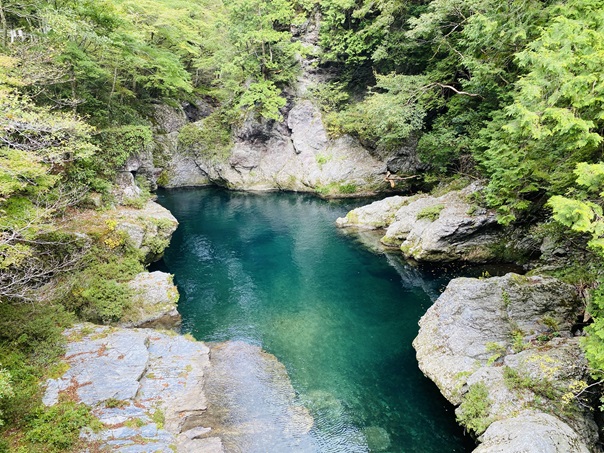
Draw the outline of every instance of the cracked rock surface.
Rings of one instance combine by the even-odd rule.
[[[455,413],[463,415],[466,398],[474,388],[485,388],[487,402],[484,411],[474,416],[484,421],[485,430],[478,439],[481,443],[476,452],[504,453],[523,452],[582,453],[594,450],[599,436],[593,414],[572,398],[565,402],[565,396],[576,382],[589,380],[588,366],[577,337],[573,337],[571,330],[580,308],[575,288],[551,277],[532,276],[528,277],[511,273],[504,276],[484,279],[458,278],[451,281],[444,292],[420,320],[420,331],[413,343],[421,371],[436,384],[443,395],[454,405],[461,405]]]
[[[209,349],[205,344],[174,334],[145,329],[120,329],[83,324],[67,331],[69,342],[65,359],[70,368],[61,378],[47,381],[47,389],[43,400],[46,405],[57,404],[61,392],[67,392],[93,408],[93,412],[106,428],[98,433],[84,432],[80,435],[92,441],[99,441],[110,451],[127,453],[150,452],[182,452],[201,451],[211,453],[223,451],[221,439],[211,435],[211,429],[200,426],[200,416],[207,408],[203,385],[204,371],[209,362]]]
[[[232,341],[213,345],[211,351],[205,344],[175,333],[148,329],[130,329],[82,324],[66,331],[68,345],[64,360],[70,368],[59,378],[48,380],[43,401],[46,405],[56,405],[62,394],[92,407],[92,412],[104,426],[98,433],[83,429],[80,437],[100,445],[103,451],[130,453],[246,452],[314,452],[319,450],[310,432],[314,422],[306,408],[298,403],[285,368],[274,356],[265,352],[259,347],[239,341]]]
[[[472,194],[479,192],[481,188],[480,184],[474,183],[461,190],[453,191],[441,196],[417,195],[407,197],[399,196],[390,197],[350,211],[345,217],[337,219],[336,224],[339,228],[352,227],[359,229],[384,229],[385,233],[381,241],[386,246],[400,248],[405,257],[421,262],[445,262],[460,261],[481,263],[499,259],[496,244],[503,238],[494,212],[479,207],[471,201]]]

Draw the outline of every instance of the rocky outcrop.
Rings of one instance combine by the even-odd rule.
[[[314,423],[313,418],[305,407],[297,402],[296,394],[290,382],[285,366],[278,361],[275,356],[262,351],[259,347],[240,341],[230,341],[211,346],[211,361],[206,373],[206,385],[204,389],[207,396],[208,409],[202,417],[203,423],[213,427],[213,432],[220,437],[227,451],[274,452],[315,452],[320,450],[309,433]]]
[[[385,234],[382,239],[383,244],[390,247],[400,247],[405,257],[424,262],[448,262],[452,261],[483,262],[498,260],[500,252],[496,246],[502,241],[502,234],[497,224],[495,213],[475,205],[470,201],[472,194],[482,189],[479,184],[472,184],[464,189],[450,192],[441,196],[417,195],[409,197],[394,196],[348,212],[346,217],[337,219],[336,224],[340,227],[353,227],[361,229],[385,229]]]
[[[210,349],[204,344],[183,336],[149,329],[124,329],[83,324],[66,331],[68,346],[64,360],[69,368],[60,378],[47,380],[43,401],[47,406],[56,404],[60,397],[73,399],[89,406],[104,427],[98,432],[83,431],[81,438],[101,446],[103,450],[127,453],[148,452],[178,452],[269,451],[317,451],[309,432],[314,422],[304,407],[295,404],[295,394],[284,367],[272,355],[262,352],[259,347],[239,342],[228,342],[214,346],[210,361]]]
[[[121,319],[120,325],[127,327],[161,328],[168,329],[179,326],[181,322],[181,317],[176,307],[179,297],[178,291],[173,282],[172,275],[160,271],[150,272],[144,272],[137,275],[127,284],[133,293],[132,304]]]
[[[420,368],[437,385],[444,396],[455,405],[460,405],[456,412],[459,418],[479,430],[481,445],[477,452],[496,452],[537,451],[533,449],[522,450],[523,445],[543,445],[547,452],[586,452],[597,441],[597,430],[592,416],[572,397],[571,390],[578,382],[588,380],[588,368],[577,339],[570,332],[580,308],[575,289],[555,279],[546,277],[526,277],[515,274],[508,275],[484,279],[459,278],[451,281],[446,290],[420,320],[420,331],[414,343]],[[485,402],[479,411],[473,406],[479,389],[486,393],[479,398]]]
[[[389,188],[388,184],[383,180],[388,166],[351,137],[346,136],[331,140],[327,136],[319,109],[309,100],[299,100],[286,113],[283,122],[250,118],[233,131],[233,144],[224,156],[217,157],[211,149],[207,152],[179,148],[178,133],[158,134],[157,143],[162,148],[161,153],[167,156],[166,180],[161,182],[165,187],[194,186],[217,184],[233,189],[250,190],[285,190],[315,192],[332,196],[369,193]],[[204,128],[204,120],[194,123],[200,128]]]
[[[147,264],[159,260],[163,254],[164,249],[168,246],[172,235],[178,226],[178,221],[169,211],[153,201],[148,200],[139,208],[120,206],[105,210],[80,210],[71,212],[65,219],[62,225],[63,230],[90,236],[102,237],[105,244],[111,248],[123,245],[125,241],[140,252],[140,260]]]
[[[152,201],[149,201],[140,209],[121,207],[112,213],[111,220],[115,222],[115,230],[124,234],[131,243],[131,245],[140,251],[144,261],[148,263],[159,260],[163,255],[163,251],[168,245],[172,235],[178,226],[178,222],[171,213],[160,205]],[[106,217],[109,213],[102,216]]]
[[[297,58],[302,70],[296,82],[283,90],[288,103],[281,111],[283,119],[278,121],[249,117],[241,124],[231,129],[232,142],[226,151],[216,152],[216,143],[204,143],[202,147],[181,145],[178,138],[188,116],[189,121],[201,130],[207,127],[203,115],[194,116],[186,115],[186,109],[158,106],[155,113],[157,154],[165,161],[164,175],[160,184],[165,187],[198,186],[213,184],[241,190],[286,190],[318,193],[327,196],[344,196],[368,194],[390,190],[390,185],[385,179],[386,171],[412,173],[426,167],[418,159],[416,149],[417,141],[414,137],[398,150],[384,150],[364,145],[349,135],[330,139],[323,123],[322,113],[317,105],[311,101],[311,89],[330,80],[329,70],[320,69],[318,58],[320,51],[318,44],[320,13],[316,12],[304,23],[293,27],[292,32],[295,40],[306,48],[305,56]]]
[[[209,349],[204,344],[179,336],[169,335],[152,330],[118,329],[88,325],[80,325],[66,332],[70,340],[64,360],[70,367],[62,377],[48,381],[43,401],[47,405],[57,404],[61,392],[93,408],[93,414],[98,417],[105,428],[99,432],[84,432],[80,435],[88,440],[103,443],[108,450],[122,452],[173,451],[172,445],[180,452],[200,451],[215,452],[223,451],[220,439],[211,435],[211,430],[200,425],[199,416],[208,408],[203,390],[203,376],[209,361]]]

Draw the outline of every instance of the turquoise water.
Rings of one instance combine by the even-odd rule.
[[[258,345],[276,356],[286,367],[299,400],[309,409],[315,420],[311,433],[316,451],[327,452],[387,451],[392,452],[467,452],[473,446],[455,423],[453,409],[418,369],[411,343],[418,331],[417,323],[446,279],[424,274],[400,261],[397,257],[374,253],[334,226],[335,219],[364,201],[326,201],[310,196],[282,193],[252,194],[208,189],[166,191],[159,193],[159,202],[173,213],[180,223],[164,258],[165,266],[175,277],[181,296],[179,308],[183,318],[183,330],[204,341],[216,342],[235,339]]]

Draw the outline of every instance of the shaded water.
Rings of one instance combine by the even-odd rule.
[[[364,201],[326,201],[310,196],[283,193],[251,194],[209,188],[160,192],[158,201],[172,212],[180,223],[163,261],[173,275],[181,295],[179,310],[183,317],[183,330],[204,341],[240,340],[260,346],[277,357],[286,367],[300,403],[307,407],[315,420],[312,430],[312,450],[324,452],[461,452],[471,450],[472,444],[455,424],[453,409],[440,395],[436,387],[419,372],[411,344],[418,331],[417,323],[447,279],[423,274],[395,257],[373,253],[334,226],[335,219]],[[267,438],[264,451],[275,451]]]

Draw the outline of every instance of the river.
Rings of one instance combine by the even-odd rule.
[[[442,272],[423,272],[405,263],[395,254],[376,253],[363,245],[356,237],[337,229],[333,221],[366,200],[326,201],[313,196],[287,193],[254,194],[211,188],[160,191],[158,201],[172,212],[180,224],[164,257],[164,266],[173,274],[181,295],[179,306],[183,319],[183,331],[206,343],[239,340],[256,345],[273,354],[285,365],[300,404],[306,406],[315,420],[311,430],[312,450],[323,452],[463,452],[472,450],[473,444],[456,424],[453,409],[418,368],[411,344],[418,331],[417,322],[450,277]],[[276,451],[267,439],[264,451]]]

